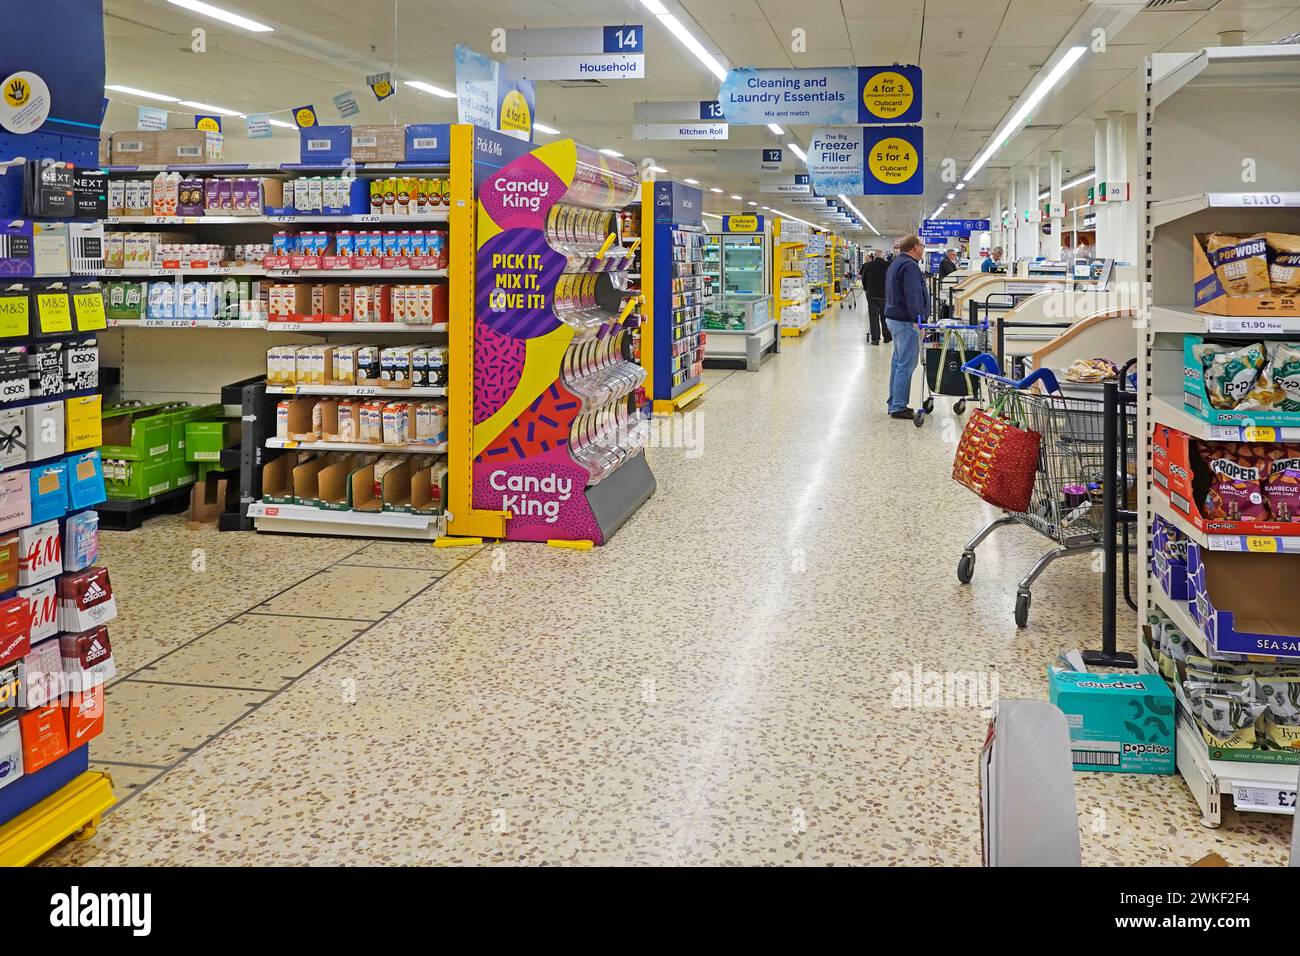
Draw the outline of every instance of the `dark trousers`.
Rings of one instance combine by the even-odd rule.
[[[883,340],[888,343],[892,341],[892,336],[884,320],[884,308],[885,302],[884,298],[868,297],[869,327],[869,337],[873,343],[881,341],[883,332]]]

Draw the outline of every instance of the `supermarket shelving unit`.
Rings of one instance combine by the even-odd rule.
[[[777,217],[773,230],[774,255],[772,290],[774,317],[782,336],[797,337],[810,330],[812,323],[806,274],[806,256],[808,227]],[[794,280],[800,292],[799,298],[785,298],[783,291],[786,287],[786,280]]]
[[[1266,230],[1300,233],[1300,184],[1295,159],[1300,153],[1300,126],[1269,121],[1271,116],[1294,116],[1294,99],[1300,88],[1300,46],[1216,47],[1193,53],[1156,54],[1148,59],[1145,76],[1145,139],[1147,188],[1133,200],[1144,202],[1146,307],[1137,342],[1139,361],[1139,428],[1146,441],[1139,457],[1140,567],[1148,567],[1152,516],[1158,514],[1202,546],[1215,550],[1293,553],[1300,549],[1300,538],[1202,534],[1180,517],[1151,481],[1152,426],[1169,425],[1203,441],[1295,441],[1300,429],[1261,429],[1209,425],[1182,408],[1183,334],[1251,335],[1300,332],[1300,317],[1239,318],[1205,315],[1193,310],[1192,235],[1215,231],[1253,233]],[[1238,810],[1293,814],[1299,769],[1295,764],[1216,760],[1181,707],[1177,736],[1177,766],[1199,804],[1204,826],[1220,824],[1224,796],[1231,797]],[[1145,621],[1149,607],[1160,607],[1203,651],[1208,650],[1184,603],[1171,600],[1149,573],[1141,592],[1140,620]],[[1252,159],[1259,181],[1243,184],[1243,160]],[[1151,671],[1155,666],[1139,641],[1142,667]]]
[[[361,336],[367,344],[394,345],[413,340],[446,343],[449,323],[421,324],[288,321],[260,318],[237,319],[147,318],[136,320],[110,320],[103,353],[120,369],[122,398],[211,402],[226,384],[265,369],[265,352],[270,345],[355,341]],[[240,514],[222,517],[222,530],[257,530],[358,536],[428,538],[443,533],[443,520],[380,512],[332,513],[309,507],[271,506],[272,514],[260,502],[261,466],[289,449],[331,448],[338,443],[279,443],[274,437],[275,395],[348,395],[356,397],[418,398],[447,394],[444,389],[396,390],[371,386],[263,387],[256,395],[242,395],[240,459],[228,463],[240,469]],[[419,214],[399,216],[367,214],[333,215],[121,216],[105,219],[108,231],[179,229],[196,236],[197,241],[224,244],[268,241],[276,230],[297,225],[404,229],[445,227],[454,217],[450,206]],[[103,270],[101,278],[156,281],[230,277],[309,282],[356,281],[449,284],[449,302],[466,276],[462,272],[453,283],[450,269],[267,268],[257,263],[215,266],[182,263],[169,268]],[[257,165],[224,163],[195,165],[106,166],[111,178],[153,177],[163,171],[206,176],[254,175],[281,178],[344,173],[343,165],[287,163]],[[397,174],[455,178],[449,161],[354,164],[360,178]],[[347,450],[383,452],[393,450],[383,446],[355,444]],[[400,449],[434,454],[446,452],[445,445]],[[204,354],[203,363],[191,360],[195,353]]]

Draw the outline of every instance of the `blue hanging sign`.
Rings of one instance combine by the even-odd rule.
[[[928,219],[923,221],[921,229],[923,233],[931,233],[938,237],[966,238],[973,232],[989,231],[989,219],[938,220]]]
[[[923,159],[924,155],[922,127],[817,127],[810,140],[806,164],[817,194],[884,195],[921,195],[924,188]]]
[[[879,66],[775,69],[737,68],[729,72],[720,89],[719,101],[727,122],[742,125],[786,124],[790,125],[911,124],[920,121],[922,113],[922,70],[916,66]]]

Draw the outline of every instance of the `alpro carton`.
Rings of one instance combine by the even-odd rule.
[[[1168,774],[1175,773],[1175,703],[1172,691],[1158,674],[1099,674],[1052,670],[1049,674],[1049,700],[1064,713],[1069,728],[1072,762],[1075,770]]]

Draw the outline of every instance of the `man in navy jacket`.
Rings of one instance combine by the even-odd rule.
[[[884,317],[893,340],[888,412],[892,419],[912,419],[914,411],[908,406],[912,377],[917,365],[920,341],[919,323],[929,314],[929,295],[919,265],[924,246],[916,235],[907,235],[899,243],[899,252],[890,263],[886,278]]]

